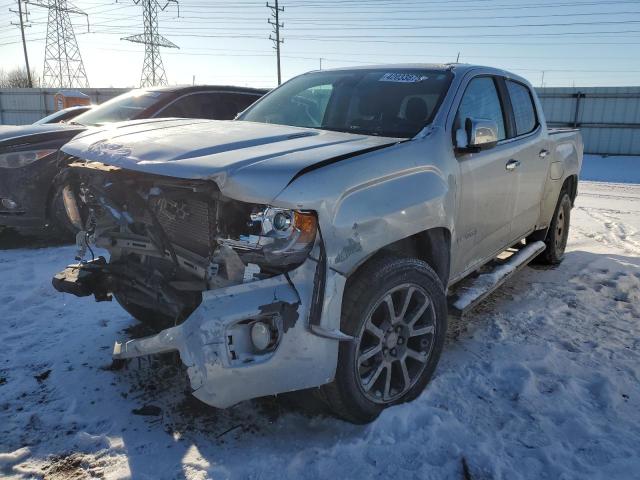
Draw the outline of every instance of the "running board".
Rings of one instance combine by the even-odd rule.
[[[455,317],[461,318],[467,313],[472,310],[489,295],[506,282],[506,280],[519,271],[544,250],[546,247],[545,243],[541,241],[537,241],[519,250],[508,258],[503,262],[498,264],[490,271],[481,274],[467,281],[463,281],[455,290],[454,294],[449,297],[449,314]]]

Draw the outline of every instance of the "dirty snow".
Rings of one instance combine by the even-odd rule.
[[[582,183],[573,218],[567,257],[559,269],[525,268],[485,302],[466,324],[454,324],[434,380],[419,400],[386,410],[371,426],[356,426],[294,406],[289,399],[265,399],[247,402],[223,411],[204,406],[188,394],[183,370],[171,355],[157,359],[136,361],[124,370],[108,370],[113,339],[145,333],[114,303],[99,303],[54,292],[49,278],[74,257],[72,247],[0,250],[0,445],[0,478],[56,478],[227,479],[315,478],[516,479],[634,479],[640,475],[640,185]]]

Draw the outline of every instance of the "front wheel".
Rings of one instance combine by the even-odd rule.
[[[414,259],[384,257],[372,261],[348,284],[343,303],[342,330],[355,338],[352,342],[341,342],[335,380],[321,389],[326,401],[336,415],[354,423],[366,423],[375,419],[385,407],[415,399],[425,388],[436,368],[444,343],[447,325],[446,299],[444,289],[436,273],[425,262]]]
[[[73,240],[78,232],[81,231],[70,220],[65,208],[63,196],[63,185],[59,185],[51,198],[51,203],[49,209],[50,212],[51,228],[58,233],[58,235],[68,240]]]

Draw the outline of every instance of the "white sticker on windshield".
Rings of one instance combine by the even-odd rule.
[[[378,80],[386,82],[409,83],[414,83],[423,81],[429,78],[428,76],[412,74],[410,73],[405,73],[389,72],[391,73],[386,73]]]

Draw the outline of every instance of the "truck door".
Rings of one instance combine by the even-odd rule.
[[[513,216],[516,180],[506,166],[513,153],[513,149],[507,141],[505,112],[498,90],[497,78],[490,76],[477,76],[468,83],[459,105],[454,122],[454,131],[465,122],[467,118],[493,120],[498,126],[498,144],[492,148],[472,153],[457,154],[457,158],[460,170],[459,204],[455,226],[455,240],[454,271],[461,272],[481,263],[504,249],[511,238],[511,223]]]
[[[511,122],[507,134],[510,138],[510,142],[518,150],[513,153],[512,174],[517,182],[512,227],[513,240],[517,240],[531,232],[539,218],[543,191],[551,154],[546,132],[539,121],[533,100],[532,94],[528,86],[513,80],[507,79],[503,91],[508,97],[505,103],[510,105]]]

